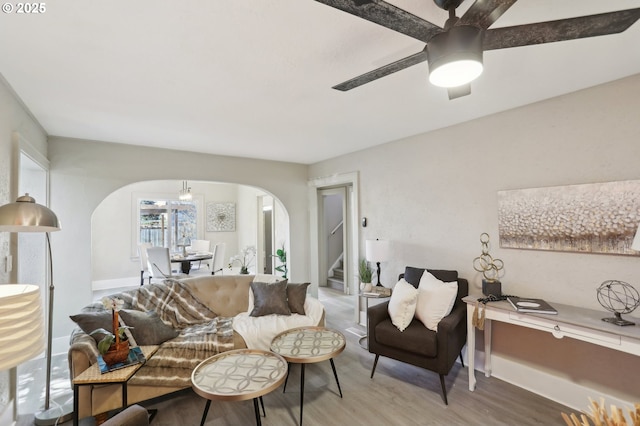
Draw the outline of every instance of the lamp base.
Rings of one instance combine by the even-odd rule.
[[[72,402],[68,402],[36,413],[34,419],[34,424],[40,426],[47,426],[58,425],[73,419],[73,407]]]

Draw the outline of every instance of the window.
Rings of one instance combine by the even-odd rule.
[[[139,200],[138,206],[139,218],[139,243],[150,242],[153,246],[168,247],[172,251],[179,251],[183,245],[190,245],[190,240],[198,237],[197,220],[198,214],[197,203],[193,201],[163,200],[145,198]]]

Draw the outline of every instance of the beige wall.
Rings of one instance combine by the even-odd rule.
[[[0,73],[0,205],[15,201],[18,195],[19,157],[21,145],[28,144],[27,149],[46,158],[47,152],[47,145],[46,134],[39,124],[31,116],[14,94]],[[10,274],[5,272],[5,258],[9,253],[15,257],[17,253],[15,244],[16,238],[7,232],[0,232],[0,284],[16,282],[16,264],[14,260],[14,271]],[[46,204],[46,200],[35,200],[41,204]]]
[[[23,106],[6,82],[4,78],[0,73],[0,206],[15,201],[18,195],[19,157],[21,145],[28,143],[30,152],[45,157],[47,153],[46,135],[44,131]],[[17,282],[17,235],[4,232],[0,232],[0,285]],[[10,371],[0,371],[0,424],[11,424],[15,418],[12,398],[16,397],[10,387]],[[13,272],[7,274],[5,260],[7,255],[13,255]],[[46,200],[36,200],[41,204],[46,204]],[[46,283],[36,283],[42,287],[46,287]]]
[[[64,230],[55,234],[53,241],[56,270],[57,292],[70,297],[57,297],[54,337],[67,335],[73,327],[67,315],[77,311],[91,300],[91,218],[94,211],[104,198],[119,188],[132,183],[151,180],[171,179],[197,181],[230,182],[263,188],[280,200],[289,213],[291,241],[291,251],[292,279],[298,281],[308,280],[309,273],[308,268],[309,224],[307,204],[306,166],[279,162],[236,158],[90,141],[61,138],[49,138],[49,158],[51,162],[52,208],[62,220]]]
[[[456,269],[470,281],[472,293],[479,294],[481,277],[472,267],[472,260],[481,253],[479,237],[482,232],[490,233],[492,244],[490,254],[504,261],[506,273],[502,280],[504,293],[542,298],[604,311],[596,301],[595,290],[604,280],[617,279],[629,282],[640,290],[640,259],[635,257],[501,249],[498,244],[497,194],[499,190],[640,179],[640,74],[616,82],[429,133],[408,138],[312,165],[309,174],[311,178],[358,170],[360,178],[360,214],[368,218],[368,226],[360,229],[360,243],[369,238],[390,239],[393,243],[393,260],[382,265],[382,282],[391,287],[406,265]],[[549,346],[549,336],[520,328],[506,326],[495,328],[495,354],[581,383],[628,401],[640,401],[637,378],[640,370],[640,358],[617,353],[574,341],[565,341]],[[496,370],[508,380],[516,382],[521,379]],[[634,314],[640,323],[639,309]]]

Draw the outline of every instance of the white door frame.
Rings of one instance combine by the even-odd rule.
[[[345,264],[345,285],[350,295],[354,297],[354,311],[353,318],[356,323],[359,319],[359,310],[358,283],[355,275],[349,271],[357,271],[359,255],[359,229],[358,225],[359,209],[359,177],[358,172],[350,172],[330,176],[312,179],[308,182],[309,190],[310,218],[310,267],[312,287],[317,288],[323,276],[326,278],[327,273],[320,270],[320,240],[322,228],[320,217],[322,213],[319,199],[321,190],[339,187],[350,187],[344,204],[349,206],[346,216],[349,223],[345,224],[347,231],[345,233],[347,241],[344,249],[349,251],[348,260],[348,265]]]

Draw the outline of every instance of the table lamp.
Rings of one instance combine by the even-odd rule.
[[[389,260],[390,256],[390,249],[389,242],[387,241],[377,239],[375,240],[366,240],[365,245],[365,255],[367,260],[376,263],[377,267],[377,286],[382,286],[380,280],[380,276],[381,272],[380,263]]]
[[[27,194],[18,198],[15,202],[0,206],[0,232],[43,232],[46,236],[46,243],[49,262],[49,283],[47,325],[46,368],[46,382],[44,410],[35,414],[34,424],[39,425],[53,425],[72,419],[72,410],[65,406],[50,409],[51,366],[52,348],[53,307],[54,293],[52,256],[49,233],[61,230],[61,226],[55,213],[45,206],[36,203],[34,198]]]

